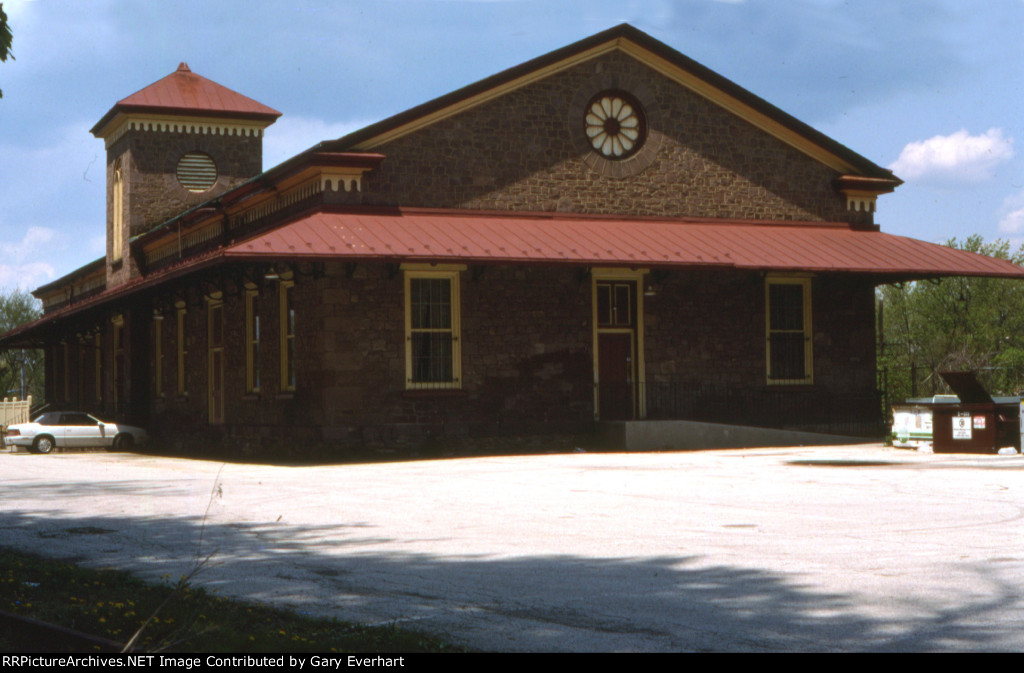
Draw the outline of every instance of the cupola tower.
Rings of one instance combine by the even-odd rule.
[[[130,259],[128,241],[191,207],[213,198],[262,172],[262,132],[280,116],[279,112],[192,72],[184,62],[175,72],[115,104],[91,130],[93,135],[104,140],[107,152],[107,288],[123,282],[138,274],[134,260]]]

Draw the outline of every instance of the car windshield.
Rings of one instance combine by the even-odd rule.
[[[60,422],[60,413],[53,412],[49,412],[40,415],[32,422],[42,425],[58,425]]]

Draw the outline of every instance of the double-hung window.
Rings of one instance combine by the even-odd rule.
[[[767,352],[767,379],[769,384],[808,384],[813,382],[811,303],[811,279],[799,277],[769,277],[766,282],[766,330]]]
[[[282,392],[291,392],[296,390],[296,313],[293,294],[294,280],[281,280],[279,286],[279,321],[280,333],[279,337],[280,357],[280,387]]]
[[[126,388],[127,352],[125,341],[125,321],[123,315],[119,314],[112,319],[113,327],[113,358],[114,408],[120,412],[120,405],[125,403],[124,393]],[[65,357],[65,372],[67,372],[66,361]]]
[[[207,317],[208,371],[208,418],[210,424],[224,424],[224,381],[225,359],[224,326],[224,307],[222,294],[218,292],[208,298]]]
[[[164,396],[163,385],[163,336],[162,332],[163,316],[161,313],[154,313],[152,326],[153,342],[154,391],[155,397],[160,398]]]
[[[260,327],[259,290],[250,288],[245,291],[246,323],[246,392],[251,393],[258,393],[260,389]]]
[[[405,273],[406,333],[406,387],[410,389],[459,389],[461,385],[460,309],[459,270],[429,270],[407,269]]]
[[[102,344],[102,333],[98,331],[93,335],[94,347],[94,394],[96,406],[99,406],[103,398],[103,379],[102,375],[103,371],[102,362],[103,357]]]
[[[187,309],[184,301],[179,301],[175,303],[176,310],[176,385],[177,395],[180,397],[187,395],[188,388],[186,378],[187,372],[186,363],[187,349],[186,338],[187,334],[186,327],[186,321]]]

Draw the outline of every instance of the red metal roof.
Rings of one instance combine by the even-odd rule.
[[[843,223],[799,222],[787,223],[741,220],[678,219],[674,220],[595,216],[506,214],[441,211],[393,211],[316,213],[227,248],[226,258],[289,257],[372,259],[449,262],[569,263],[593,265],[666,267],[673,266],[724,267],[779,271],[850,272],[906,278],[952,275],[1024,277],[1024,269],[1009,262],[921,241],[871,230],[855,230]]]
[[[379,211],[316,213],[234,245],[205,252],[47,314],[0,337],[1,347],[34,346],[40,332],[63,318],[156,287],[169,280],[225,261],[253,259],[317,259],[483,263],[559,263],[606,266],[736,268],[770,271],[848,272],[876,276],[876,282],[955,275],[1024,278],[1024,269],[1009,262],[922,241],[869,230],[853,230],[843,223],[775,222],[684,218],[675,220],[591,216],[425,211]]]
[[[167,113],[182,115],[197,115],[258,120],[271,122],[282,115],[278,111],[192,72],[185,63],[181,63],[175,72],[121,100],[93,127],[92,133],[96,134],[119,112],[134,112]]]

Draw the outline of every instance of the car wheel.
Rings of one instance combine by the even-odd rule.
[[[134,440],[132,436],[128,434],[123,434],[115,436],[112,448],[115,451],[130,451],[134,443]]]
[[[36,438],[33,444],[33,450],[35,453],[48,454],[52,452],[55,446],[53,438],[45,435],[43,435]]]

